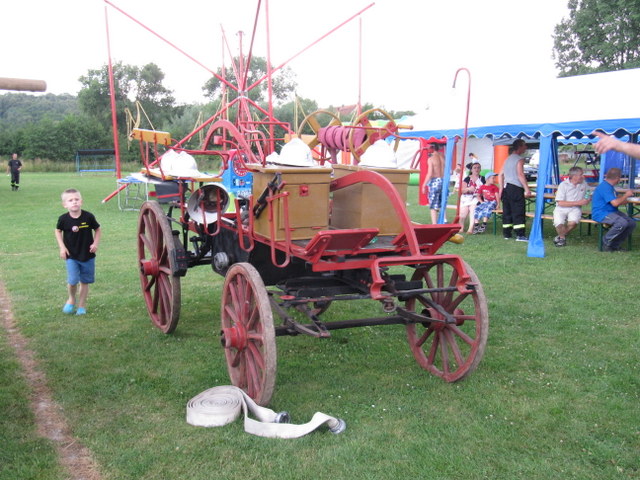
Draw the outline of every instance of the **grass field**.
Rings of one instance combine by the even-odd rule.
[[[115,187],[114,177],[24,173],[20,192],[11,192],[8,177],[0,190],[2,233],[0,240],[0,277],[10,293],[18,326],[29,342],[76,438],[92,451],[104,479],[359,479],[418,478],[441,479],[616,479],[640,477],[640,311],[639,307],[640,245],[636,231],[632,252],[613,254],[597,252],[597,236],[573,233],[566,248],[553,248],[551,224],[545,223],[547,257],[543,259],[526,257],[526,244],[506,241],[490,233],[470,237],[461,245],[446,243],[441,252],[460,254],[478,273],[488,299],[490,327],[487,349],[479,368],[462,382],[448,384],[420,369],[410,353],[402,326],[372,327],[336,331],[327,341],[304,337],[278,337],[278,376],[271,408],[289,411],[295,423],[307,422],[316,410],[346,419],[347,429],[341,436],[319,431],[297,440],[273,440],[250,436],[243,431],[242,422],[215,429],[195,428],[184,421],[188,400],[205,389],[229,383],[218,335],[221,279],[207,267],[192,268],[182,282],[182,315],[176,332],[168,337],[152,326],[141,298],[135,248],[137,213],[118,211],[116,200],[100,203]],[[38,438],[28,403],[29,392],[5,332],[0,330],[0,479],[63,479],[51,442]],[[66,295],[64,265],[60,262],[53,232],[60,209],[59,193],[72,185],[83,192],[86,209],[93,212],[103,226],[103,240],[98,254],[97,282],[91,289],[86,317],[65,316],[61,311]],[[383,315],[379,305],[370,301],[334,304],[324,316],[337,319]],[[416,205],[416,187],[410,187],[410,210],[415,221],[427,222],[428,210]]]

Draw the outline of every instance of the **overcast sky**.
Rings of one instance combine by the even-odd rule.
[[[375,3],[360,16],[362,28],[362,101],[393,110],[411,109],[419,112],[450,91],[456,70],[460,67],[469,68],[472,78],[472,95],[484,95],[502,84],[526,93],[541,82],[557,76],[552,57],[552,30],[568,13],[565,0],[375,0],[269,0],[272,64],[279,65],[358,12]],[[50,94],[77,93],[80,87],[78,77],[107,63],[106,17],[109,23],[112,60],[136,65],[154,62],[166,73],[165,84],[181,102],[203,102],[201,87],[210,76],[207,70],[182,55],[102,0],[15,0],[0,4],[0,76],[46,80]],[[222,32],[224,28],[233,55],[238,51],[238,31],[244,31],[245,52],[249,46],[258,0],[112,0],[114,4],[213,70],[220,66],[223,51]],[[357,103],[358,95],[358,56],[360,20],[350,22],[287,64],[297,75],[298,95],[316,100],[322,106]],[[253,54],[266,57],[265,10],[264,0]],[[466,92],[466,80],[460,76],[458,86]]]

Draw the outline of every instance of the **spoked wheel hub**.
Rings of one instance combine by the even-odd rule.
[[[143,275],[145,275],[157,277],[160,272],[160,266],[158,261],[154,258],[155,259],[141,260],[140,263],[140,270]]]
[[[423,310],[423,314],[440,321],[434,322],[422,322],[422,325],[426,328],[431,327],[433,331],[442,331],[446,329],[449,325],[462,326],[465,322],[463,316],[465,315],[464,310],[456,307],[453,311],[453,315],[455,318],[455,323],[447,323],[445,316],[432,307],[427,309]]]
[[[488,332],[488,310],[482,287],[474,271],[465,262],[461,264],[443,262],[416,269],[412,280],[420,279],[425,287],[433,291],[425,295],[410,298],[406,303],[406,309],[410,312],[417,312],[419,307],[422,314],[431,319],[408,324],[406,328],[409,345],[416,360],[421,367],[449,382],[460,380],[476,368],[484,353]],[[460,292],[457,287],[459,280],[465,272],[469,278],[469,290]]]
[[[238,351],[242,351],[246,349],[248,345],[248,340],[247,329],[243,325],[239,324],[232,327],[224,328],[221,331],[221,343],[224,348],[229,349],[234,349]]]

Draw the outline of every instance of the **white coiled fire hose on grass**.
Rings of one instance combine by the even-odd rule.
[[[289,414],[285,412],[277,413],[270,409],[258,406],[241,388],[233,386],[218,386],[204,391],[190,400],[187,405],[187,423],[195,426],[212,427],[226,425],[236,420],[241,415],[241,409],[244,414],[244,427],[246,432],[254,435],[271,438],[299,438],[315,430],[325,423],[334,435],[343,432],[346,428],[346,423],[341,419],[329,416],[320,412],[315,413],[310,422],[298,425],[289,423]],[[256,421],[248,416],[250,411],[257,419]]]

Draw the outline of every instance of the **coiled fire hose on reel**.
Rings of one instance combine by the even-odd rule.
[[[187,423],[196,426],[209,427],[224,426],[236,420],[242,412],[244,416],[244,428],[246,432],[260,437],[289,439],[301,437],[326,424],[330,431],[335,434],[341,433],[347,428],[344,420],[330,416],[320,412],[316,412],[308,423],[302,424],[290,424],[288,412],[281,412],[277,413],[272,410],[258,405],[240,388],[233,386],[217,386],[204,391],[190,400],[187,405]],[[249,412],[255,416],[257,421],[249,417]]]

